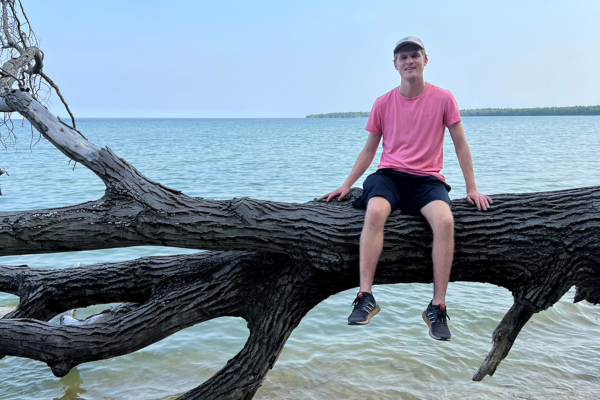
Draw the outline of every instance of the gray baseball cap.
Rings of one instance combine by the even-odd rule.
[[[399,50],[402,47],[409,44],[413,44],[425,49],[425,47],[423,43],[420,38],[413,36],[406,36],[399,40],[396,44],[394,48],[393,54],[396,54]]]

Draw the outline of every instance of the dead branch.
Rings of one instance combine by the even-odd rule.
[[[76,129],[75,119],[66,101],[62,95],[59,88],[49,76],[48,76],[39,68],[38,72],[36,72],[36,70],[34,67],[33,73],[40,73],[38,74],[43,77],[54,90],[59,97],[64,106],[72,120],[72,129]]]

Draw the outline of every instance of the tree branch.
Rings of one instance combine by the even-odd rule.
[[[28,45],[23,35],[19,18],[18,19],[17,14],[13,4],[14,0],[13,1],[7,0],[9,1],[6,1],[11,9],[13,15],[17,26],[16,29],[20,39],[23,48],[27,48],[29,46]]]
[[[59,88],[49,76],[47,76],[44,72],[40,70],[39,73],[48,83],[55,91],[56,92],[68,113],[71,118],[72,122],[72,129],[76,129],[75,119],[66,101],[62,95]]]
[[[259,260],[257,254],[225,253],[149,258],[124,263],[106,264],[63,270],[32,270],[25,267],[0,266],[1,289],[20,295],[21,301],[17,309],[0,320],[0,348],[8,355],[31,358],[48,363],[59,376],[67,373],[70,368],[83,362],[102,359],[128,353],[144,347],[191,325],[221,316],[244,316],[243,295],[249,272],[248,264]],[[70,308],[115,302],[133,302],[137,303],[105,312],[102,318],[96,318],[97,322],[78,326],[57,326],[42,322]],[[259,257],[265,266],[271,265],[276,259]]]
[[[499,364],[507,355],[521,330],[534,313],[532,309],[516,302],[515,302],[511,308],[504,317],[492,335],[493,339],[493,345],[492,349],[477,372],[473,377],[473,381],[481,381],[487,375],[492,376],[496,370]]]
[[[101,304],[128,302],[145,303],[168,280],[188,279],[193,276],[192,281],[204,279],[207,272],[216,269],[223,269],[226,264],[231,268],[245,266],[257,259],[255,253],[239,252],[203,252],[198,254],[157,257],[149,257],[117,263],[103,263],[82,267],[52,270],[38,269],[31,269],[26,266],[0,266],[0,290],[20,297],[19,305],[7,318],[33,318],[46,321],[67,310]]]
[[[22,56],[23,52],[23,49],[14,39],[9,29],[9,20],[8,16],[7,3],[10,4],[8,0],[2,0],[2,27],[5,39],[8,45],[18,51]]]
[[[1,86],[6,90],[10,90],[15,81],[20,81],[15,77],[20,69],[28,65],[32,61],[40,57],[40,51],[37,47],[31,46],[22,51],[20,56],[9,60],[3,64],[2,69],[3,73],[7,76],[3,76],[0,80],[2,82]]]

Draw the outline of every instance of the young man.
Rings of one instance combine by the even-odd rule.
[[[360,239],[360,290],[354,304],[354,309],[348,319],[348,325],[366,325],[380,309],[372,294],[372,285],[377,263],[383,247],[383,227],[392,210],[399,209],[404,214],[422,214],[431,226],[433,233],[433,245],[432,252],[434,275],[433,299],[423,313],[423,318],[429,326],[429,335],[436,340],[450,340],[451,335],[447,325],[445,298],[454,251],[454,228],[448,193],[450,189],[440,172],[442,168],[442,150],[445,128],[449,129],[466,183],[468,203],[478,206],[478,210],[487,210],[492,202],[490,198],[478,192],[476,187],[470,151],[465,138],[458,107],[451,93],[424,81],[423,72],[428,60],[422,40],[413,36],[407,36],[398,41],[394,49],[394,67],[400,73],[401,85],[375,100],[366,128],[369,133],[365,147],[359,155],[349,176],[341,187],[323,197],[328,201],[339,195],[338,201],[344,198],[354,183],[362,176],[373,160],[380,142],[383,137],[383,152],[378,170],[364,181],[362,197],[353,203],[355,207],[366,208],[365,221]]]

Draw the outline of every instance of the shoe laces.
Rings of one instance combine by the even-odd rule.
[[[434,322],[441,322],[445,325],[447,325],[447,320],[451,320],[448,314],[447,313],[445,306],[443,308],[439,306],[435,308],[434,308],[433,312],[434,318]]]
[[[358,295],[354,301],[352,305],[359,309],[364,311],[368,311],[367,307],[369,303],[369,298],[363,294],[363,296]]]

